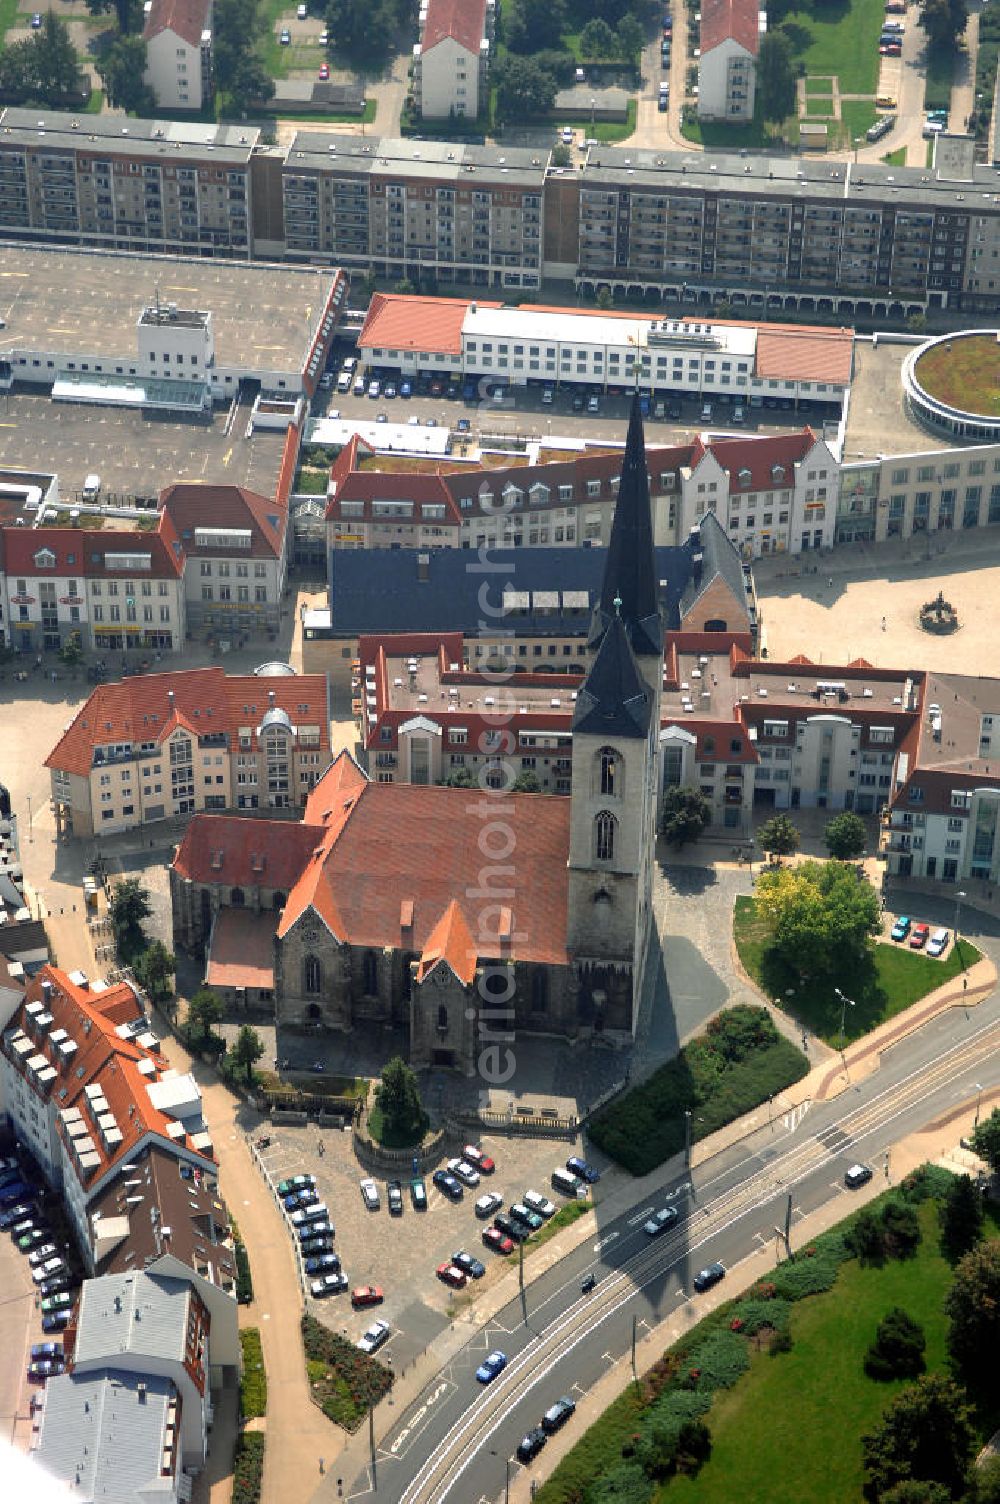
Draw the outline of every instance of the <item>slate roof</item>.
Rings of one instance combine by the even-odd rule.
[[[742,562],[738,549],[725,531],[714,512],[708,511],[701,520],[697,540],[692,536],[685,546],[691,557],[699,550],[702,555],[701,578],[696,580],[692,572],[682,597],[680,607],[682,617],[688,613],[714,580],[721,577],[736,601],[748,611],[747,594]]]
[[[639,671],[622,616],[615,615],[602,640],[593,663],[578,694],[573,720],[573,732],[618,738],[643,739],[648,734],[652,709],[650,692]]]

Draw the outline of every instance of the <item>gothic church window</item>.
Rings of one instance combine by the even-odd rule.
[[[314,956],[310,955],[305,958],[303,965],[303,982],[305,994],[320,994],[322,986],[322,971],[319,960]]]
[[[610,861],[614,859],[615,842],[617,822],[612,814],[607,811],[602,811],[595,817],[595,858],[600,861]]]

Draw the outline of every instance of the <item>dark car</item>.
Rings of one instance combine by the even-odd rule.
[[[464,1194],[463,1188],[457,1179],[445,1171],[439,1170],[434,1172],[432,1179],[434,1185],[438,1188],[453,1201],[458,1201],[462,1199]]]
[[[22,1252],[27,1252],[34,1247],[50,1238],[51,1234],[48,1229],[40,1227],[35,1227],[23,1233],[17,1240],[17,1247]]]
[[[43,1342],[32,1345],[29,1356],[31,1361],[41,1360],[51,1358],[62,1358],[64,1353],[62,1342]]]
[[[39,1287],[40,1293],[43,1297],[48,1297],[68,1290],[75,1289],[77,1282],[70,1273],[67,1271],[58,1273],[51,1278],[41,1283]]]
[[[9,1230],[22,1221],[29,1221],[32,1216],[36,1214],[36,1209],[31,1204],[22,1202],[0,1213],[0,1230]]]
[[[576,1410],[576,1402],[570,1396],[563,1396],[554,1403],[543,1415],[541,1425],[546,1433],[551,1434],[560,1429]]]
[[[403,1212],[403,1201],[401,1184],[397,1179],[387,1182],[387,1196],[390,1215],[401,1216]]]
[[[50,1358],[36,1361],[28,1365],[27,1373],[29,1380],[40,1381],[62,1373],[65,1367],[65,1361],[61,1358]]]
[[[573,412],[582,412],[584,408],[585,402],[583,395],[578,392],[572,397],[572,408]]]
[[[514,1221],[505,1215],[498,1215],[494,1220],[493,1224],[502,1234],[516,1242],[525,1241],[531,1234],[532,1229],[525,1224]]]
[[[522,1439],[518,1445],[516,1453],[518,1460],[522,1462],[531,1462],[541,1450],[547,1441],[547,1435],[540,1425],[529,1431]]]
[[[330,1251],[333,1240],[331,1234],[320,1234],[301,1240],[300,1249],[304,1256],[311,1256]]]
[[[425,1185],[422,1177],[414,1177],[410,1183],[411,1202],[416,1210],[424,1212],[427,1208],[427,1198]]]
[[[37,1193],[37,1188],[19,1179],[9,1183],[0,1190],[0,1205],[5,1207],[16,1202],[31,1200]]]
[[[682,410],[680,402],[676,401],[671,401],[668,405],[667,411],[668,417],[671,421],[680,421],[682,417]]]
[[[308,1274],[317,1274],[340,1271],[341,1266],[340,1256],[333,1252],[324,1252],[308,1257],[305,1261],[305,1269]]]
[[[851,1189],[856,1189],[869,1182],[874,1177],[871,1167],[858,1163],[849,1167],[844,1176],[845,1185]]]
[[[59,1311],[43,1315],[41,1324],[43,1332],[50,1333],[64,1331],[69,1322],[70,1316],[69,1311]]]
[[[452,1262],[473,1279],[479,1279],[483,1277],[486,1271],[485,1266],[482,1262],[464,1250],[461,1250],[452,1254]]]
[[[319,1199],[318,1193],[311,1188],[288,1195],[284,1199],[284,1208],[290,1212],[306,1208],[317,1203]]]
[[[716,1262],[702,1269],[694,1275],[693,1284],[696,1291],[703,1292],[711,1288],[724,1278],[726,1271],[724,1265],[720,1262]]]
[[[593,1184],[600,1180],[600,1172],[597,1168],[578,1156],[571,1156],[566,1162],[566,1168],[589,1184]]]

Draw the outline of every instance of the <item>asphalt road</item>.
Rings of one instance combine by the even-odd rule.
[[[788,1194],[793,1196],[792,1244],[797,1220],[836,1199],[851,1207],[842,1174],[858,1158],[882,1173],[886,1153],[896,1141],[1000,1081],[1000,999],[996,994],[975,1010],[952,1010],[886,1054],[880,1070],[834,1100],[764,1127],[700,1167],[692,1178],[675,1169],[658,1194],[599,1228],[599,1238],[578,1248],[527,1288],[524,1306],[513,1300],[440,1371],[383,1442],[377,1453],[377,1495],[393,1504],[443,1504],[444,1499],[490,1501],[502,1495],[507,1464],[522,1437],[560,1394],[582,1394],[629,1349],[634,1316],[642,1333],[686,1300],[698,1301],[691,1284],[695,1271],[717,1258],[729,1267],[774,1238],[774,1226],[783,1221]],[[651,1209],[673,1199],[682,1216],[674,1232],[651,1242],[641,1228]],[[486,1353],[499,1346],[508,1356],[507,1370],[484,1391],[473,1374]],[[348,1497],[365,1499],[374,1493],[368,1468],[354,1482]],[[582,1297],[579,1281],[591,1271],[599,1280],[593,1296]]]

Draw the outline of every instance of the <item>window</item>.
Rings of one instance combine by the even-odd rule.
[[[448,1032],[449,1025],[448,1010],[446,1005],[442,1004],[438,1006],[437,1021],[437,1030],[443,1034]]]
[[[366,995],[377,995],[378,989],[378,977],[377,958],[374,950],[369,949],[365,952],[363,962],[363,987]]]
[[[322,972],[319,960],[315,956],[309,955],[305,958],[303,965],[303,989],[306,994],[315,995],[320,994],[322,986]]]
[[[532,976],[531,999],[531,1008],[533,1012],[546,1012],[548,1001],[548,973],[542,968],[536,968]]]
[[[609,811],[602,811],[595,817],[595,858],[600,861],[611,861],[614,857],[616,822],[615,818]]]
[[[613,748],[605,747],[599,751],[599,791],[602,795],[610,797],[621,797],[620,757]]]
[[[230,902],[233,907],[243,907],[245,904],[245,896],[243,891],[240,887],[235,887],[231,889],[230,898]]]

